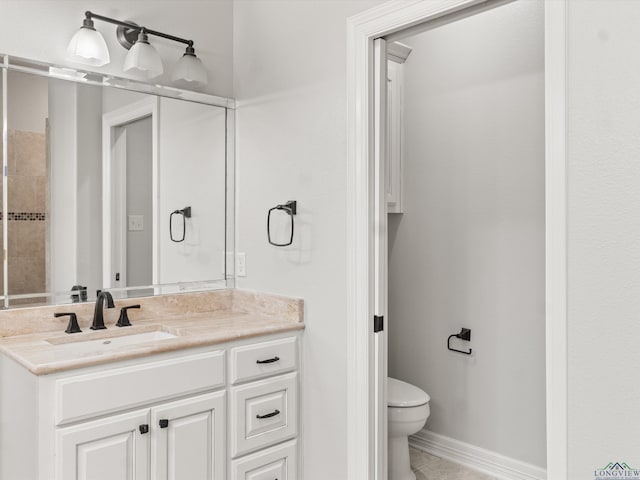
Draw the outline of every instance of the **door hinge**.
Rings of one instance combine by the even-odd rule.
[[[115,274],[115,281],[120,281],[120,274],[119,272]]]
[[[384,316],[382,316],[374,315],[374,333],[377,333],[384,330]]]

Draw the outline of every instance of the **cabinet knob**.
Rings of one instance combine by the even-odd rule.
[[[280,360],[281,359],[277,356],[274,357],[269,359],[263,360],[257,360],[256,363],[259,364],[267,364],[276,362]]]
[[[169,423],[169,420],[167,419],[161,419],[160,418],[159,423],[160,428],[167,428]]]
[[[147,424],[143,424],[139,426],[139,430],[141,434],[147,434],[149,431],[149,425]]]

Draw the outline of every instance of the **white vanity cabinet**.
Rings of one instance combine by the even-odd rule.
[[[232,386],[230,390],[230,412],[229,455],[232,459],[229,478],[233,480],[292,480],[297,478],[297,441],[299,419],[298,386],[299,380],[297,338],[290,337],[231,349],[230,376]]]
[[[218,392],[213,394],[201,395],[143,410],[139,410],[126,414],[110,416],[100,420],[85,422],[75,426],[58,429],[56,437],[56,462],[57,478],[61,480],[81,480],[147,479],[162,480],[187,478],[209,480],[224,479],[225,454],[224,456],[225,392]]]
[[[36,376],[5,356],[0,357],[0,479],[31,480],[214,480],[239,479],[295,480],[300,477],[297,468],[299,411],[298,403],[299,375],[298,332],[259,337],[231,343],[189,349],[46,375]]]
[[[107,480],[152,479],[156,480],[188,478],[196,480],[224,480],[226,459],[225,450],[226,405],[224,349],[151,362],[108,369],[100,369],[89,373],[42,380],[53,393],[55,405],[55,470],[57,480]],[[179,400],[155,404],[162,399],[189,395]],[[205,394],[196,393],[216,389],[223,390]],[[131,408],[135,410],[122,414],[112,414]],[[98,417],[106,413],[106,417],[88,421],[84,419]],[[150,404],[149,408],[135,409],[140,406]]]

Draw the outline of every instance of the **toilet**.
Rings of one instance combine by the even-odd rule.
[[[387,382],[388,428],[388,480],[415,480],[416,476],[411,469],[408,444],[408,436],[418,432],[424,425],[430,413],[430,408],[429,404],[430,398],[428,394],[419,388],[403,381],[388,377]]]

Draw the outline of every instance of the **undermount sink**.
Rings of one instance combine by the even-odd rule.
[[[66,354],[78,354],[82,355],[91,354],[99,354],[104,353],[129,345],[141,344],[163,340],[176,338],[176,335],[163,331],[156,330],[147,332],[107,337],[96,339],[96,337],[71,339],[65,342],[60,342],[59,338],[47,340],[48,343],[55,345],[57,350]]]

